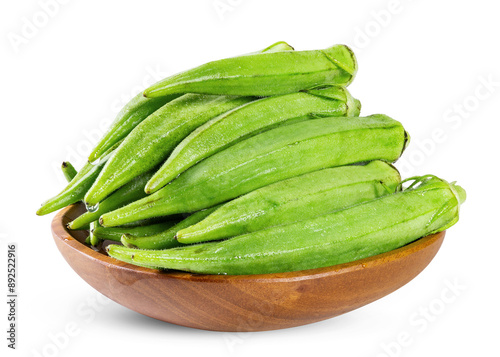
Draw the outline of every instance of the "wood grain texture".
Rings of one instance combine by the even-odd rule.
[[[280,329],[308,324],[330,318],[348,312],[372,302],[394,291],[407,283],[420,273],[431,261],[441,246],[445,232],[427,236],[397,250],[354,262],[331,267],[286,273],[238,276],[208,275],[161,271],[138,267],[113,259],[101,251],[96,251],[82,243],[86,237],[85,231],[68,231],[65,225],[84,211],[83,205],[74,205],[64,209],[56,215],[52,223],[53,236],[58,248],[68,263],[84,280],[101,293],[118,303],[142,314],[171,323],[201,329],[219,331],[259,331]]]

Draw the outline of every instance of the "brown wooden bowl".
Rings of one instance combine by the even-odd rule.
[[[353,262],[330,267],[285,273],[235,276],[219,275],[202,275],[173,271],[167,272],[138,267],[111,258],[102,251],[96,251],[85,245],[86,231],[68,231],[65,225],[84,211],[83,205],[72,205],[58,213],[52,223],[53,236],[58,248],[68,263],[84,280],[101,293],[118,303],[144,315],[175,324],[201,329],[220,331],[259,331],[279,329],[303,325],[327,319],[351,311],[374,301],[400,288],[420,273],[431,261],[441,246],[445,232],[428,236],[393,251]]]

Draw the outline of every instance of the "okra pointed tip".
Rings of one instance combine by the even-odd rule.
[[[116,149],[121,141],[117,142],[119,143],[114,143],[113,145],[109,145],[111,144],[107,142],[102,142],[98,144],[97,145],[88,156],[88,162],[94,165],[98,164],[100,160],[105,158],[105,156],[109,154],[111,149],[112,150]]]
[[[189,230],[189,227],[186,227],[176,232],[174,239],[182,243],[187,243],[185,242],[186,236],[186,230]]]
[[[143,97],[148,98],[153,98],[162,96],[163,94],[161,91],[156,88],[156,85],[154,85],[144,90],[142,94],[143,94]]]
[[[88,193],[91,193],[90,188],[83,200],[83,202],[88,210],[93,207],[98,207],[99,203],[100,200],[96,199],[94,199],[93,194],[92,192],[92,195]]]
[[[46,201],[48,202],[42,204],[40,208],[36,211],[36,215],[41,216],[42,216],[46,215],[55,211],[57,209],[54,209],[49,205],[50,201]]]
[[[154,193],[159,190],[162,186],[160,182],[160,185],[157,180],[156,181],[154,176],[149,180],[145,186],[145,193],[149,195],[150,194]]]
[[[77,218],[77,219],[74,220],[68,223],[67,226],[69,229],[74,230],[84,229],[84,225],[80,223],[82,222]]]
[[[100,239],[93,235],[91,235],[91,237],[90,242],[92,246],[96,247],[101,241]]]
[[[98,160],[99,156],[99,152],[95,151],[93,151],[89,156],[87,160],[89,162],[87,163],[92,163]]]
[[[195,243],[199,242],[197,240],[196,233],[195,233],[193,238],[192,230],[190,230],[191,225],[190,227],[185,228],[178,231],[175,236],[174,239],[180,243],[187,244]]]
[[[137,248],[137,246],[131,243],[131,240],[134,238],[129,234],[123,234],[120,240],[122,244],[126,247],[131,248]]]

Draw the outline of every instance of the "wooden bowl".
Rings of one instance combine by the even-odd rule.
[[[351,311],[374,301],[400,288],[420,273],[431,261],[441,246],[445,232],[427,236],[394,251],[353,262],[330,267],[294,272],[271,274],[230,276],[224,275],[201,275],[175,271],[167,272],[138,267],[111,258],[102,251],[95,251],[82,243],[86,237],[85,231],[68,231],[65,225],[84,211],[83,205],[72,205],[58,213],[52,223],[53,236],[58,248],[71,267],[90,285],[109,298],[120,304],[144,315],[175,324],[201,329],[219,331],[259,331],[280,329],[303,325],[327,319]]]

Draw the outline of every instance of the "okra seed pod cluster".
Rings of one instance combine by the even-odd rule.
[[[393,250],[427,235],[447,229],[458,221],[460,205],[465,201],[466,193],[462,187],[432,175],[423,175],[403,180],[394,165],[409,143],[409,136],[402,123],[383,114],[361,115],[361,102],[346,89],[357,74],[357,60],[348,46],[336,45],[325,49],[297,51],[285,42],[278,42],[258,52],[214,61],[161,80],[132,99],[123,109],[89,156],[89,162],[77,172],[70,163],[64,162],[61,169],[69,184],[59,194],[44,203],[36,214],[43,215],[81,201],[89,210],[68,224],[68,228],[90,230],[86,244],[99,245],[104,241],[113,241],[106,247],[110,256],[128,263],[153,269],[181,270],[195,273],[236,275],[275,273],[317,268],[353,261]]]

